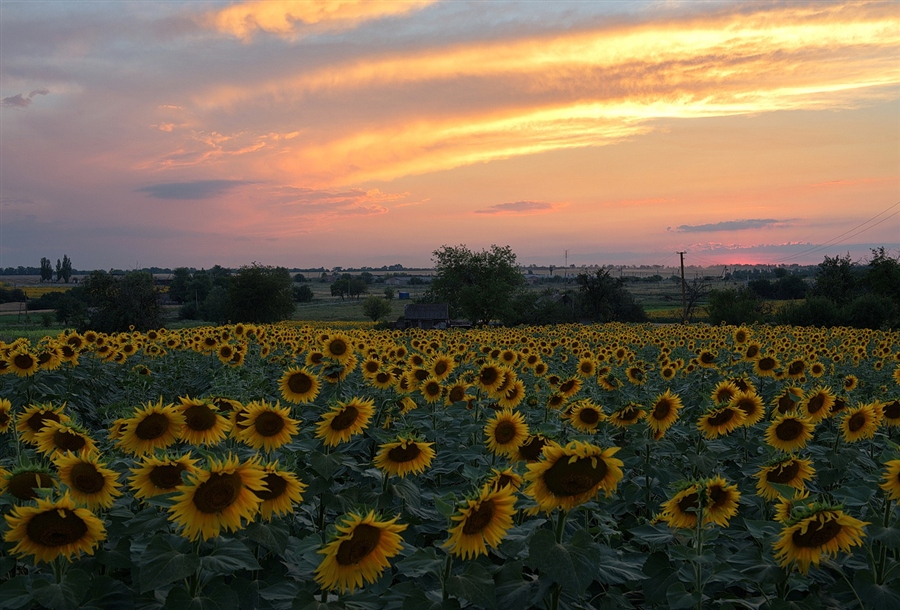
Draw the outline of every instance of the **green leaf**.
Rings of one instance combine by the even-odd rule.
[[[498,549],[501,554],[508,558],[518,558],[522,552],[526,550],[535,530],[547,521],[544,519],[532,519],[518,526],[511,528],[507,533]]]
[[[228,575],[240,570],[259,570],[261,567],[251,551],[240,541],[235,539],[218,537],[214,540],[211,552],[200,558],[200,567],[214,575]]]
[[[629,557],[620,554],[612,548],[600,544],[597,555],[599,565],[596,574],[596,580],[602,584],[607,585],[623,584],[630,581],[642,580],[644,576],[642,569],[644,561],[642,555]]]
[[[444,600],[430,598],[420,589],[416,589],[404,599],[403,603],[402,610],[460,610],[460,604],[458,600],[452,598]]]
[[[885,584],[879,585],[874,582],[874,576],[870,571],[860,570],[855,573],[854,578],[854,587],[862,601],[865,608],[873,610],[892,610],[900,607],[900,593],[894,585],[890,584]]]
[[[200,566],[200,558],[194,553],[190,543],[185,539],[175,536],[155,536],[142,555],[139,579],[141,593],[157,589],[196,573]]]
[[[672,610],[685,610],[683,609],[698,607],[701,596],[700,592],[689,592],[685,589],[684,584],[680,582],[676,582],[669,587],[666,594],[668,607]]]
[[[332,454],[326,455],[316,451],[310,454],[308,463],[313,470],[326,480],[330,480],[340,466],[340,459]]]
[[[254,522],[248,525],[244,532],[248,538],[256,542],[267,549],[278,553],[283,554],[287,546],[290,534],[287,525],[280,521],[273,521],[268,523]]]
[[[403,478],[390,486],[392,492],[396,497],[400,498],[409,506],[415,508],[419,507],[421,503],[421,497],[419,488],[412,480]]]
[[[68,571],[59,584],[54,583],[42,578],[37,578],[32,582],[31,593],[35,600],[52,610],[66,610],[79,607],[80,601],[85,595],[90,587],[90,578],[84,570],[74,569]]]
[[[644,524],[633,528],[628,531],[639,541],[649,545],[658,545],[670,543],[674,538],[672,530],[665,524],[652,525],[648,524]]]
[[[28,578],[25,576],[17,576],[0,584],[0,607],[11,610],[25,607],[32,604],[33,597],[28,588]]]
[[[598,546],[592,540],[589,533],[584,530],[578,530],[567,545],[556,543],[553,533],[546,529],[536,531],[530,542],[528,564],[540,570],[541,576],[545,576],[558,584],[570,594],[577,594],[587,588],[599,570]]]
[[[642,589],[646,600],[651,603],[661,605],[667,601],[667,589],[678,580],[677,571],[670,561],[667,553],[660,551],[650,554],[644,564],[642,571],[647,577],[642,584]]]
[[[130,588],[120,581],[104,575],[95,577],[91,580],[88,597],[82,603],[78,610],[128,610],[134,607],[134,595]]]
[[[451,493],[442,497],[434,495],[434,499],[436,510],[444,517],[448,518],[454,514],[456,510],[456,495]]]
[[[536,580],[527,580],[523,578],[523,565],[521,561],[507,561],[495,576],[495,591],[498,608],[528,608],[535,599],[540,599],[536,596],[537,584]]]
[[[495,586],[493,578],[481,564],[474,562],[469,562],[463,574],[451,576],[445,584],[446,590],[452,595],[465,600],[479,607],[492,608],[496,606]]]
[[[166,598],[164,610],[239,610],[240,606],[237,594],[227,586],[220,582],[218,585],[211,583],[205,587],[201,595],[192,596],[184,586],[179,584],[172,588]]]
[[[399,573],[411,578],[418,578],[426,574],[432,573],[440,575],[445,561],[443,558],[438,558],[436,550],[432,547],[427,548],[418,549],[410,555],[397,562],[396,566]]]
[[[894,527],[890,527],[886,528],[878,525],[870,525],[867,529],[867,534],[871,539],[876,540],[884,544],[887,548],[894,549],[900,548],[900,528]]]

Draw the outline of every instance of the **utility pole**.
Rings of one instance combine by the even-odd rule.
[[[681,252],[677,252],[680,256],[680,265],[681,283],[682,305],[682,324],[686,323],[687,319],[686,304],[685,281],[684,268],[684,251],[679,251]]]
[[[568,251],[566,249],[564,252],[564,267],[565,269],[564,276],[567,281],[567,272],[568,268],[567,259],[567,255]]]

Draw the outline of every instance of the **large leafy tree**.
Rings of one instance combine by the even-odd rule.
[[[631,294],[624,288],[624,279],[611,277],[608,270],[600,269],[593,275],[582,273],[577,276],[576,281],[579,287],[576,297],[576,303],[581,316],[590,320],[598,322],[610,322],[614,321],[629,322],[638,322],[646,319],[646,315],[642,307],[636,302]]]
[[[266,266],[254,263],[239,270],[231,277],[228,288],[230,318],[232,322],[270,323],[290,318],[294,311],[291,275],[286,268]]]
[[[41,281],[49,281],[53,279],[53,268],[50,259],[42,257],[40,261],[40,273]]]
[[[490,249],[477,252],[468,249],[465,245],[445,246],[433,252],[435,275],[428,297],[432,302],[444,302],[449,305],[451,317],[462,317],[481,324],[508,318],[518,294],[524,289],[525,281],[518,268],[515,255],[509,246],[492,245]]]
[[[152,275],[145,272],[129,272],[119,278],[103,271],[95,271],[83,280],[82,286],[88,305],[92,308],[87,326],[92,329],[103,332],[123,332],[132,328],[142,332],[162,325],[162,312],[153,283]]]

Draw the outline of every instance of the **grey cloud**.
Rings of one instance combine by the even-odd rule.
[[[722,221],[722,222],[697,225],[681,225],[676,228],[677,232],[702,232],[733,231],[763,228],[779,224],[785,221],[773,219],[748,219],[744,220]]]
[[[497,204],[481,210],[476,210],[475,213],[482,214],[496,214],[526,212],[541,211],[547,211],[553,209],[553,205],[547,202],[529,201],[519,201],[515,202]]]
[[[45,88],[40,88],[30,92],[27,96],[23,96],[23,94],[18,94],[14,96],[10,96],[2,99],[2,107],[11,107],[26,108],[31,104],[32,98],[38,95],[47,95],[51,92]]]
[[[244,185],[254,183],[250,181],[230,180],[199,180],[197,181],[153,184],[136,189],[136,192],[146,193],[152,197],[162,199],[198,200],[211,198],[221,195],[234,188]]]

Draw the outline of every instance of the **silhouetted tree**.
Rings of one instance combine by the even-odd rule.
[[[233,322],[271,323],[290,318],[294,310],[291,275],[285,267],[264,266],[256,263],[240,268],[236,274],[232,275],[229,284],[229,318]]]

